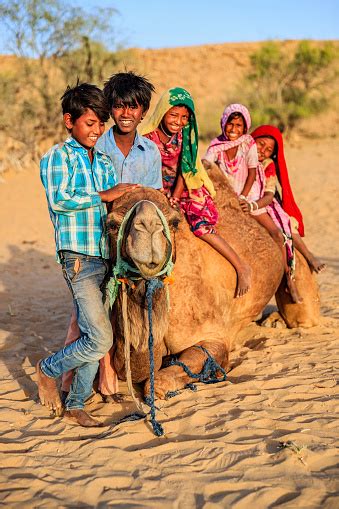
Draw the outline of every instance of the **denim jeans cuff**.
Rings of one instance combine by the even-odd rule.
[[[83,406],[79,406],[79,404],[74,405],[76,406],[70,406],[66,405],[65,408],[66,411],[71,410],[77,410],[75,409],[83,410],[84,408],[84,404]]]
[[[43,366],[43,364],[41,364],[45,361],[43,360],[41,361],[40,361],[39,365],[40,369],[44,375],[51,379],[53,379],[56,377],[53,377],[47,374],[44,369]]]

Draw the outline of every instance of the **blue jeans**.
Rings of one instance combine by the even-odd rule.
[[[72,384],[65,405],[67,410],[84,408],[84,403],[91,393],[94,379],[98,369],[99,361],[109,350],[113,343],[113,337],[111,323],[109,317],[109,303],[105,296],[106,278],[109,267],[108,261],[100,257],[89,256],[69,251],[60,251],[64,277],[72,293],[79,327],[81,334],[80,338],[52,355],[41,362],[41,370],[47,377],[58,378],[65,372],[75,369]]]

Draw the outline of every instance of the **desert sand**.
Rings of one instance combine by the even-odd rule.
[[[336,139],[310,141],[301,139],[292,146],[287,145],[287,159],[293,188],[305,219],[307,244],[327,263],[327,270],[318,276],[321,298],[321,323],[313,329],[266,328],[253,324],[243,331],[232,355],[228,381],[217,385],[198,385],[197,392],[186,391],[174,398],[160,403],[158,417],[165,430],[165,437],[155,437],[145,421],[115,423],[135,409],[124,383],[120,386],[127,399],[123,404],[104,404],[97,394],[88,406],[88,410],[105,422],[106,427],[96,430],[77,427],[61,418],[53,418],[37,401],[36,377],[34,367],[39,358],[57,350],[63,343],[71,307],[71,300],[54,255],[54,238],[38,168],[5,174],[0,187],[0,268],[1,300],[0,320],[1,360],[0,368],[1,390],[1,449],[0,498],[5,507],[63,508],[88,507],[206,509],[228,508],[237,509],[278,507],[287,508],[334,508],[339,506],[338,427],[338,410],[337,389],[339,333],[338,328],[339,269],[338,204],[337,170],[339,161],[339,148]]]

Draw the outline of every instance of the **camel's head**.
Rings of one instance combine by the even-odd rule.
[[[172,234],[177,229],[180,219],[180,214],[171,207],[166,197],[159,191],[148,188],[139,188],[123,196],[115,201],[111,212],[108,216],[107,224],[111,240],[111,248],[113,259],[117,256],[116,246],[119,229],[127,214],[131,213],[128,219],[123,225],[123,234],[121,242],[121,257],[138,270],[143,278],[149,279],[159,274],[173,255],[173,249]]]

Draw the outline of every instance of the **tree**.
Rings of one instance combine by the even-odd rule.
[[[279,127],[281,131],[292,130],[301,119],[323,110],[327,105],[325,90],[338,74],[333,63],[338,57],[337,49],[330,43],[326,43],[320,46],[311,45],[309,41],[301,41],[293,53],[289,54],[283,51],[280,45],[274,42],[265,43],[260,50],[250,56],[251,68],[245,80],[247,102],[251,111],[254,124],[271,123]]]
[[[15,135],[16,139],[23,142],[36,160],[39,155],[41,144],[46,139],[56,140],[62,129],[59,99],[69,82],[74,83],[79,79],[93,82],[97,76],[93,55],[94,48],[99,49],[108,61],[110,55],[112,61],[114,53],[109,52],[100,42],[105,36],[108,41],[113,32],[112,17],[117,12],[113,9],[97,10],[95,14],[89,14],[81,8],[72,6],[63,0],[0,0],[0,18],[7,37],[8,49],[19,57],[19,63],[16,67],[16,72],[10,76],[11,97],[15,100],[10,104],[12,111],[11,121],[7,126],[5,115],[1,117],[0,128],[10,136],[13,129],[13,118],[17,125]],[[9,98],[9,93],[3,84],[7,76],[0,75],[0,87],[6,91],[5,97]],[[73,75],[65,71],[65,62]],[[4,103],[4,107],[8,108],[9,104]],[[102,61],[98,57],[98,65]]]

